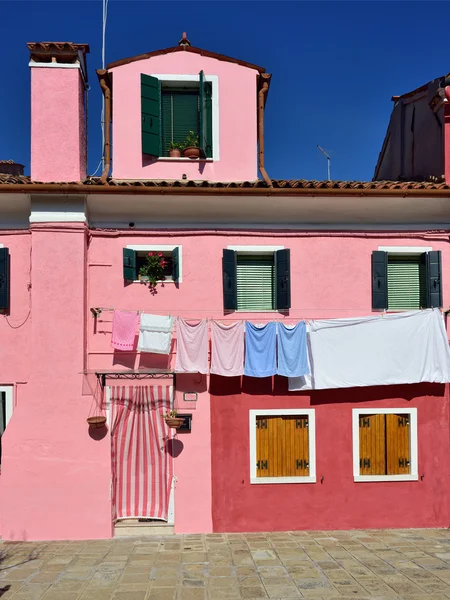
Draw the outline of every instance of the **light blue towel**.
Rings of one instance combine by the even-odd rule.
[[[307,356],[306,325],[304,322],[299,322],[293,327],[287,327],[281,323],[278,324],[278,374],[287,377],[299,377],[310,374]]]
[[[276,323],[272,322],[260,327],[258,327],[249,322],[246,322],[245,357],[244,375],[255,377],[268,377],[276,374]]]

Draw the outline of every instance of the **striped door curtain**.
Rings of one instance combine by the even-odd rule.
[[[112,502],[113,520],[139,518],[167,520],[170,489],[172,481],[172,459],[168,452],[171,442],[168,429],[163,416],[171,406],[172,386],[112,386],[111,391],[111,409],[112,471],[113,475],[112,488]]]

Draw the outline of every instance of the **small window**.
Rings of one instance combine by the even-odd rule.
[[[165,280],[161,283],[179,283],[182,281],[181,270],[182,265],[181,246],[175,245],[162,245],[148,246],[134,245],[123,248],[123,276],[126,281],[140,281],[139,273],[141,268],[145,263],[146,258],[149,252],[161,253],[164,258],[165,264],[164,270]]]
[[[406,411],[392,409],[376,412],[368,410],[360,411],[354,409],[353,417],[354,437],[354,469],[355,481],[367,481],[417,479],[417,424],[416,409],[410,409]]]
[[[5,431],[12,414],[13,404],[13,386],[0,386],[0,467],[2,460],[2,437]]]
[[[248,247],[230,247],[223,251],[223,276],[224,310],[238,310],[247,312],[256,311],[285,310],[290,309],[290,250],[282,248]]]
[[[426,271],[425,262],[421,255],[410,255],[394,254],[388,253],[388,310],[410,310],[419,309],[427,305],[426,294]]]
[[[314,411],[310,410],[301,411],[291,410],[268,410],[266,411],[250,411],[250,425],[251,483],[288,483],[315,482],[315,444]]]

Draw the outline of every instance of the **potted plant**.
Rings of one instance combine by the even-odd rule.
[[[175,410],[169,410],[164,416],[164,418],[169,428],[179,429],[183,423],[185,419],[178,417],[177,416],[177,411]]]
[[[90,427],[99,428],[103,427],[106,423],[106,417],[104,416],[99,415],[97,416],[92,416],[87,418],[87,423],[88,423]]]
[[[183,143],[173,142],[172,140],[169,145],[169,156],[172,157],[181,157],[181,152],[184,150],[185,146]]]
[[[148,282],[150,288],[155,289],[158,281],[164,281],[165,279],[164,270],[166,263],[161,252],[149,252],[147,255],[145,264],[139,269],[139,280]]]
[[[191,130],[185,140],[183,155],[186,157],[193,159],[197,159],[200,158],[199,137],[195,132]]]

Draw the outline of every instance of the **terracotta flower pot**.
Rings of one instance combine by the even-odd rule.
[[[200,158],[200,148],[198,147],[186,147],[184,150],[184,157],[187,157],[192,159],[196,159]]]
[[[173,428],[176,429],[180,428],[184,421],[184,419],[183,418],[171,417],[166,417],[165,420],[169,428]]]
[[[99,428],[105,426],[106,422],[106,417],[104,416],[95,416],[87,418],[87,423],[91,426],[97,428]]]
[[[181,157],[181,150],[177,148],[174,148],[169,150],[169,156],[172,157]]]

